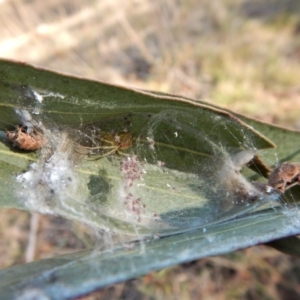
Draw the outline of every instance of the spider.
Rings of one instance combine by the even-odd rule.
[[[88,155],[94,157],[90,157],[90,159],[95,160],[112,155],[110,154],[124,155],[128,155],[120,150],[125,150],[131,147],[133,142],[133,138],[131,134],[123,132],[119,133],[112,133],[114,134],[104,132],[97,138],[100,142],[100,146],[91,146],[93,147],[79,145],[85,149],[83,150],[89,150]],[[103,154],[98,155],[99,151],[96,150],[103,150]]]

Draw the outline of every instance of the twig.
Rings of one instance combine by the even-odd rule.
[[[39,214],[35,213],[33,213],[31,214],[30,225],[30,229],[27,247],[26,249],[25,258],[26,263],[30,262],[34,260],[36,247],[37,235],[39,224],[39,218],[40,218]]]

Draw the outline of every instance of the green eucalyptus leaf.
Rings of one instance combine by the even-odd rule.
[[[0,114],[1,130],[12,129],[19,123],[42,130],[46,143],[43,149],[33,152],[19,150],[10,144],[5,134],[1,131],[0,158],[1,167],[0,176],[1,190],[0,205],[58,215],[89,224],[96,229],[100,229],[108,235],[119,233],[120,244],[114,244],[112,249],[100,250],[94,249],[25,265],[12,267],[0,272],[0,293],[7,298],[15,298],[24,296],[57,299],[68,299],[83,295],[107,285],[179,263],[207,256],[220,254],[300,233],[298,204],[299,200],[299,187],[294,187],[281,197],[274,191],[266,189],[265,181],[260,175],[261,167],[256,169],[257,174],[245,167],[247,163],[264,165],[257,157],[261,157],[266,165],[272,166],[282,160],[297,159],[300,148],[299,133],[286,130],[236,115],[210,105],[175,96],[130,89],[63,75],[8,61],[0,60]],[[130,141],[122,144],[121,140],[130,136]],[[261,182],[257,183],[250,182],[254,178]],[[278,142],[277,149],[271,140]],[[286,147],[280,141],[284,141],[290,147]]]
[[[286,128],[277,125],[271,124],[264,122],[230,111],[225,108],[221,108],[208,102],[197,100],[196,102],[205,105],[209,106],[216,109],[221,109],[236,116],[237,117],[248,125],[262,134],[272,141],[276,146],[276,155],[271,151],[266,151],[259,154],[264,156],[264,158],[270,166],[278,164],[285,161],[300,161],[300,152],[299,131]],[[173,97],[190,101],[196,101],[186,97],[177,96],[173,95]],[[160,95],[171,96],[171,95],[162,93],[154,92],[150,92],[155,95]]]
[[[280,239],[267,243],[266,244],[266,245],[274,248],[277,250],[286,254],[294,256],[299,258],[300,256],[300,241],[299,237],[293,236],[292,237],[288,237],[286,238]]]
[[[176,264],[193,260],[203,257],[214,255],[218,255],[264,242],[300,231],[299,212],[286,215],[279,211],[270,210],[263,213],[248,216],[211,227],[137,244],[129,244],[125,247],[117,247],[112,251],[89,250],[19,266],[14,266],[5,270],[0,271],[0,291],[3,299],[25,299],[21,297],[35,296],[39,299],[71,299],[84,295],[111,284],[139,276],[151,271],[156,270]]]
[[[181,232],[237,216],[275,199],[277,195],[264,193],[248,182],[240,173],[241,168],[250,161],[257,151],[274,147],[273,143],[229,112],[191,101],[113,86],[108,84],[75,78],[28,66],[1,60],[0,65],[0,104],[2,108],[0,119],[4,130],[11,122],[41,129],[47,142],[45,147],[37,153],[25,153],[12,148],[7,140],[0,145],[1,161],[4,165],[1,171],[5,180],[1,188],[11,187],[9,197],[3,192],[2,205],[42,212],[56,214],[90,224],[96,228],[138,236],[158,234],[165,235]],[[130,140],[119,148],[115,145],[125,138]]]

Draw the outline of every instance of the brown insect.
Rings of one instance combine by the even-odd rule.
[[[29,133],[28,126],[18,125],[14,131],[8,131],[6,130],[5,132],[8,138],[13,144],[14,147],[17,147],[24,150],[29,150],[31,151],[36,150],[42,148],[45,144],[45,140],[42,134],[42,132],[37,130],[33,128]]]
[[[86,150],[88,150],[91,152],[87,153],[91,156],[93,156],[92,159],[100,159],[100,158],[108,156],[112,154],[122,155],[126,155],[127,154],[123,152],[120,150],[125,150],[131,147],[133,142],[133,138],[131,134],[129,133],[121,132],[123,133],[110,133],[102,132],[98,138],[97,138],[100,142],[100,146],[94,146],[90,147],[81,145],[80,148],[82,147]],[[103,154],[98,155],[100,150]]]
[[[286,191],[288,189],[300,183],[300,164],[296,163],[284,162],[279,166],[274,169],[270,175],[268,181],[268,185],[281,192],[282,193]]]

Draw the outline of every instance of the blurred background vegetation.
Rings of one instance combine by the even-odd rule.
[[[123,85],[177,94],[210,102],[264,121],[300,130],[300,0],[141,0],[52,0],[48,1],[30,0],[0,0],[0,57],[23,61],[62,72]],[[265,246],[259,246],[218,257],[208,258],[171,268],[107,288],[82,299],[286,299],[292,300],[300,298],[300,263],[297,259],[287,256]],[[0,268],[82,249],[92,245],[92,235],[85,226],[54,217],[33,215],[13,210],[0,210]]]

